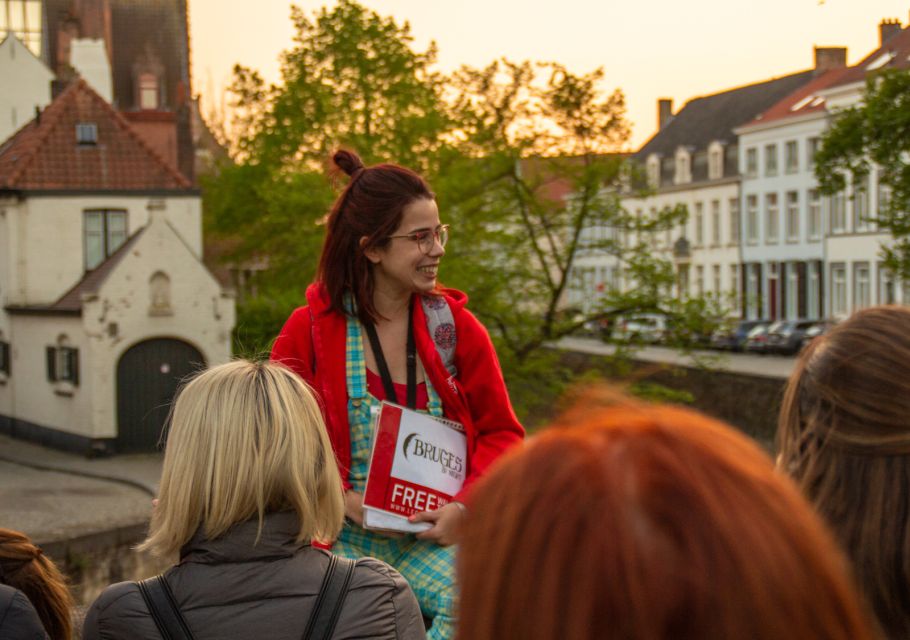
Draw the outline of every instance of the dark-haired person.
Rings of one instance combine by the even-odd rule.
[[[850,559],[860,589],[888,638],[910,638],[910,308],[884,305],[859,311],[824,335],[814,340],[800,357],[786,389],[778,426],[779,463],[794,479],[832,529]]]
[[[52,640],[69,640],[72,636],[72,620],[73,601],[64,577],[54,563],[22,532],[0,528],[0,583],[12,589],[0,589],[0,639],[43,638],[45,630]],[[39,620],[40,636],[34,627],[36,611]],[[29,601],[32,611],[22,601],[23,596]]]
[[[307,306],[294,310],[274,344],[272,358],[288,364],[316,389],[322,399],[328,428],[344,482],[347,522],[332,550],[351,557],[367,555],[383,559],[400,571],[415,591],[425,616],[433,620],[429,638],[452,638],[455,599],[452,545],[466,510],[464,502],[472,484],[507,448],[521,441],[524,433],[511,407],[496,355],[486,330],[465,307],[467,297],[461,292],[439,287],[437,276],[448,235],[448,226],[442,224],[433,192],[421,175],[392,163],[365,167],[353,152],[337,151],[332,162],[351,178],[330,212],[316,280],[306,291]],[[384,399],[413,404],[414,408],[461,422],[467,431],[469,461],[465,486],[455,501],[437,510],[418,513],[413,519],[433,523],[430,529],[415,536],[391,537],[363,529],[363,492],[369,462],[371,410]]]
[[[601,391],[582,395],[570,411],[520,450],[508,454],[477,487],[459,551],[458,574],[461,591],[457,637],[466,640],[532,639],[538,640],[871,640],[870,624],[848,577],[847,563],[821,521],[794,486],[753,442],[722,424],[688,410],[635,404],[625,400],[614,407],[615,398]]]

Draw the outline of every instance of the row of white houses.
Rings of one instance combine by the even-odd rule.
[[[652,190],[648,198],[629,195],[621,200],[626,211],[642,216],[682,204],[689,210],[686,224],[654,238],[655,249],[674,263],[677,275],[676,295],[714,295],[728,303],[734,315],[752,319],[843,318],[858,309],[877,304],[910,303],[910,283],[897,281],[882,265],[881,248],[891,237],[877,228],[874,218],[888,196],[887,188],[880,188],[874,170],[864,185],[850,185],[844,194],[821,196],[814,174],[814,157],[826,129],[837,111],[861,102],[867,75],[877,69],[910,67],[910,27],[902,29],[898,21],[885,20],[879,25],[880,47],[854,66],[847,66],[844,48],[816,48],[814,69],[691,100],[674,116],[667,101],[659,101],[659,131],[632,157],[643,169]],[[569,305],[596,306],[599,293],[624,285],[621,267],[613,257],[592,252],[578,256]],[[591,235],[606,232],[590,228]]]

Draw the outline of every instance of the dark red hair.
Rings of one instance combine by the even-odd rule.
[[[340,149],[331,157],[334,167],[351,177],[348,184],[336,200],[328,216],[326,236],[316,278],[323,283],[329,295],[329,308],[334,312],[349,313],[344,304],[344,293],[349,290],[353,297],[359,319],[364,323],[374,323],[378,315],[373,304],[373,285],[372,265],[365,255],[365,250],[384,247],[401,222],[404,209],[418,199],[435,199],[434,194],[425,180],[412,170],[393,164],[379,164],[366,168],[355,152]],[[360,242],[365,236],[366,242],[362,247]]]
[[[590,392],[553,427],[502,459],[475,491],[459,552],[458,571],[461,594],[458,637],[464,640],[489,640],[508,637],[534,639],[710,640],[798,638],[802,640],[864,640],[872,637],[869,624],[847,576],[846,562],[820,521],[789,480],[775,471],[772,462],[755,444],[721,424],[686,409],[632,405],[605,407],[600,392]]]

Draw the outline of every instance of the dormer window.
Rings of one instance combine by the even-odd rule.
[[[648,184],[650,188],[655,189],[660,186],[660,157],[656,154],[651,154],[647,159],[647,164],[646,168]]]
[[[93,146],[97,144],[98,139],[97,124],[95,123],[78,123],[75,130],[77,144],[83,146]]]
[[[148,110],[155,110],[159,108],[159,92],[158,79],[156,75],[151,73],[142,73],[139,77],[139,105],[141,109]]]
[[[675,173],[674,184],[683,184],[691,182],[691,157],[689,151],[682,147],[677,150],[675,160]]]
[[[722,178],[724,174],[724,148],[721,143],[715,141],[710,144],[708,150],[708,179],[713,180]]]

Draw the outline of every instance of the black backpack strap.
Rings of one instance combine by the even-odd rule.
[[[193,635],[182,615],[166,580],[162,574],[154,577],[139,581],[136,583],[154,621],[161,635],[164,640],[193,640]]]
[[[329,566],[324,577],[317,600],[306,629],[303,640],[329,640],[332,635],[342,608],[353,573],[356,561],[332,555],[329,562]]]

